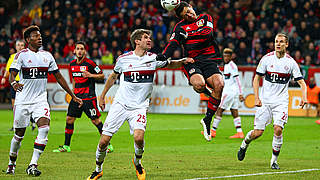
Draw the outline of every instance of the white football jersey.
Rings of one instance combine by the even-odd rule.
[[[232,61],[228,62],[230,63],[224,65],[224,73],[223,71],[224,79],[224,86],[223,93],[226,94],[232,94],[237,95],[242,94],[242,90],[240,81],[239,80],[239,74],[237,65]]]
[[[153,86],[153,82],[156,68],[160,68],[165,67],[168,63],[165,61],[155,61],[156,55],[148,52],[142,57],[135,55],[134,51],[131,51],[118,57],[114,70],[117,73],[121,73],[120,78],[120,85],[115,96],[115,100],[124,106],[125,108],[130,109],[147,108],[149,105],[149,100],[152,92]]]
[[[290,79],[293,77],[295,81],[297,81],[303,78],[298,65],[294,59],[287,54],[283,57],[279,59],[276,55],[276,51],[273,51],[264,56],[261,60],[255,72],[259,75],[264,76],[263,85],[260,91],[260,95],[259,96],[262,103],[271,104],[280,104],[284,103],[289,104],[288,86]]]
[[[53,57],[49,52],[41,50],[37,52],[32,51],[27,48],[17,53],[9,70],[19,71],[20,79],[19,83],[24,85],[22,91],[16,93],[15,105],[26,104],[32,104],[44,101],[47,101],[47,81],[48,73],[58,71],[57,65]]]

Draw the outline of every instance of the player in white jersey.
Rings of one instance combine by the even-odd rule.
[[[229,110],[229,108],[234,119],[234,126],[236,127],[237,133],[232,136],[228,137],[231,138],[244,138],[244,135],[242,131],[241,124],[241,119],[238,114],[239,102],[240,99],[241,103],[244,99],[242,92],[241,83],[239,79],[239,74],[237,66],[232,60],[232,56],[233,50],[229,48],[225,48],[223,51],[223,59],[225,64],[224,67],[224,87],[223,89],[221,102],[217,110],[212,126],[211,132],[211,136],[214,137],[216,136],[216,131],[220,122],[222,119],[222,115],[225,110]]]
[[[96,169],[87,179],[95,180],[101,177],[103,173],[102,167],[106,154],[107,145],[108,145],[112,137],[119,129],[125,121],[128,121],[130,129],[130,133],[133,134],[135,154],[133,159],[133,163],[136,169],[136,174],[139,180],[144,180],[146,175],[145,171],[141,164],[141,160],[144,149],[144,133],[146,128],[147,120],[146,113],[153,87],[153,82],[155,71],[158,68],[168,67],[169,68],[175,68],[179,67],[184,63],[193,63],[193,58],[187,58],[186,60],[166,61],[156,61],[156,55],[151,53],[147,52],[151,47],[151,31],[143,29],[136,29],[131,35],[130,40],[134,50],[120,56],[119,57],[114,68],[114,72],[109,76],[99,100],[99,105],[102,110],[105,108],[105,95],[117,79],[120,73],[120,85],[113,102],[111,106],[103,127],[103,132],[101,136],[99,144],[96,151]]]
[[[39,27],[37,26],[31,26],[26,28],[23,34],[25,40],[28,44],[28,48],[17,53],[10,68],[9,82],[16,92],[16,98],[14,108],[14,124],[15,134],[11,141],[9,164],[6,174],[15,174],[16,161],[19,149],[25,133],[26,128],[29,123],[30,116],[33,117],[38,127],[38,134],[34,144],[34,152],[30,163],[26,170],[28,175],[37,176],[41,174],[37,167],[37,163],[40,156],[46,147],[50,121],[50,109],[47,100],[47,81],[48,73],[52,73],[55,77],[57,81],[66,92],[70,94],[75,101],[82,105],[82,100],[75,96],[68,86],[65,80],[61,74],[53,57],[50,53],[39,49],[42,45],[42,40]],[[20,81],[18,82],[14,80],[19,72],[20,77]]]
[[[286,49],[289,43],[287,35],[280,33],[275,36],[275,51],[272,52],[264,56],[261,60],[256,70],[256,74],[254,78],[253,85],[255,97],[255,104],[257,107],[254,123],[254,130],[248,132],[240,147],[238,154],[238,160],[242,161],[244,159],[247,148],[249,144],[252,140],[256,139],[262,135],[266,126],[271,123],[273,117],[274,136],[272,143],[272,148],[273,152],[270,164],[271,169],[280,169],[277,161],[283,141],[283,137],[282,133],[284,126],[287,122],[288,116],[288,101],[289,103],[288,86],[289,80],[293,77],[295,81],[297,81],[301,88],[302,94],[300,105],[302,109],[307,102],[307,89],[298,65],[295,60],[286,53]],[[263,85],[259,94],[259,84],[260,80],[264,75]]]

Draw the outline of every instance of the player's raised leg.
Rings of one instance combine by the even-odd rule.
[[[91,175],[86,179],[89,180],[96,180],[103,176],[103,165],[105,158],[105,157],[107,153],[107,147],[112,137],[113,136],[110,136],[102,134],[100,138],[99,144],[98,144],[96,152],[96,166],[95,171],[93,171]]]
[[[210,97],[209,98],[207,111],[205,116],[201,121],[202,126],[203,124],[204,132],[204,136],[206,140],[211,141],[211,130],[210,130],[212,118],[213,116],[216,112],[219,106],[221,101],[221,97],[224,84],[223,81],[221,74],[217,73],[219,72],[218,70],[216,74],[214,74],[206,79],[206,84],[207,82],[210,87],[213,87],[212,96]]]
[[[256,130],[252,130],[248,132],[246,136],[242,142],[242,143],[238,152],[238,160],[241,161],[245,158],[245,154],[248,147],[251,141],[256,139],[262,135],[264,131],[265,130],[260,130],[254,129]]]
[[[96,127],[100,134],[101,136],[103,129],[102,131],[103,127],[103,124],[101,120],[99,119],[101,118],[97,118],[95,119],[91,119],[92,122]],[[109,143],[107,147],[107,152],[109,153],[113,152],[113,147],[109,141]]]

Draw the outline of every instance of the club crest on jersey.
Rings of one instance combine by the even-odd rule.
[[[45,62],[43,63],[45,63],[49,62],[48,61],[45,57],[43,61]]]
[[[82,72],[86,71],[86,66],[80,66],[80,71]]]
[[[175,35],[175,33],[172,33],[172,34],[169,40],[170,40],[174,39]]]
[[[195,72],[195,69],[193,68],[189,70],[189,74],[191,74]]]
[[[204,25],[204,21],[205,20],[201,19],[195,23],[198,25],[196,26],[200,27]]]
[[[132,68],[133,67],[131,63],[128,67],[128,68]]]
[[[283,68],[287,71],[290,69],[288,68],[290,67],[286,66]]]
[[[97,66],[93,69],[97,72],[95,73],[99,73],[101,71],[99,67]]]
[[[28,60],[28,63],[32,63],[32,60]]]

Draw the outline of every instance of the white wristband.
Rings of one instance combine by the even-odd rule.
[[[11,84],[11,86],[15,86],[13,85],[17,84],[17,81],[13,81]]]

